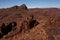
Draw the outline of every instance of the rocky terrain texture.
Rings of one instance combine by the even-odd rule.
[[[0,40],[60,40],[60,9],[56,8],[27,8],[25,4],[20,5],[22,6],[16,6],[9,8],[4,9],[0,9]]]

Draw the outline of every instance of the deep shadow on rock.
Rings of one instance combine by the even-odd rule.
[[[0,38],[1,38],[5,35],[6,35],[13,30],[13,28],[17,26],[17,23],[15,22],[11,22],[13,23],[8,23],[10,24],[6,25],[3,23],[1,29]]]
[[[29,22],[30,29],[33,28],[33,27],[38,25],[39,23],[35,20],[33,20]]]
[[[33,28],[37,26],[39,23],[36,19],[35,20],[33,15],[30,15],[30,18],[27,17],[27,20],[24,20],[21,26],[21,28],[20,32],[24,31],[22,32],[26,33],[24,32],[28,31]]]

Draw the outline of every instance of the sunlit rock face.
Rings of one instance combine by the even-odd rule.
[[[17,6],[17,5],[10,8],[2,9],[0,9],[0,40],[60,40],[60,9],[56,8],[29,8],[29,10],[25,4],[20,5],[22,6]]]

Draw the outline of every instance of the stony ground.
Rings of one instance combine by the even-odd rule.
[[[41,8],[32,8],[28,9],[24,3],[23,5],[19,6],[15,6],[10,8],[4,9],[0,9],[0,40],[60,40],[60,9],[56,8],[43,8],[45,9]]]

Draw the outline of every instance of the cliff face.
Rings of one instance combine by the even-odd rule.
[[[33,9],[28,9],[24,3],[23,5],[19,6],[15,6],[10,8],[4,9],[0,9],[0,40],[60,40],[60,9],[56,8],[43,8],[45,9],[41,8],[33,8],[35,9],[31,8]]]

